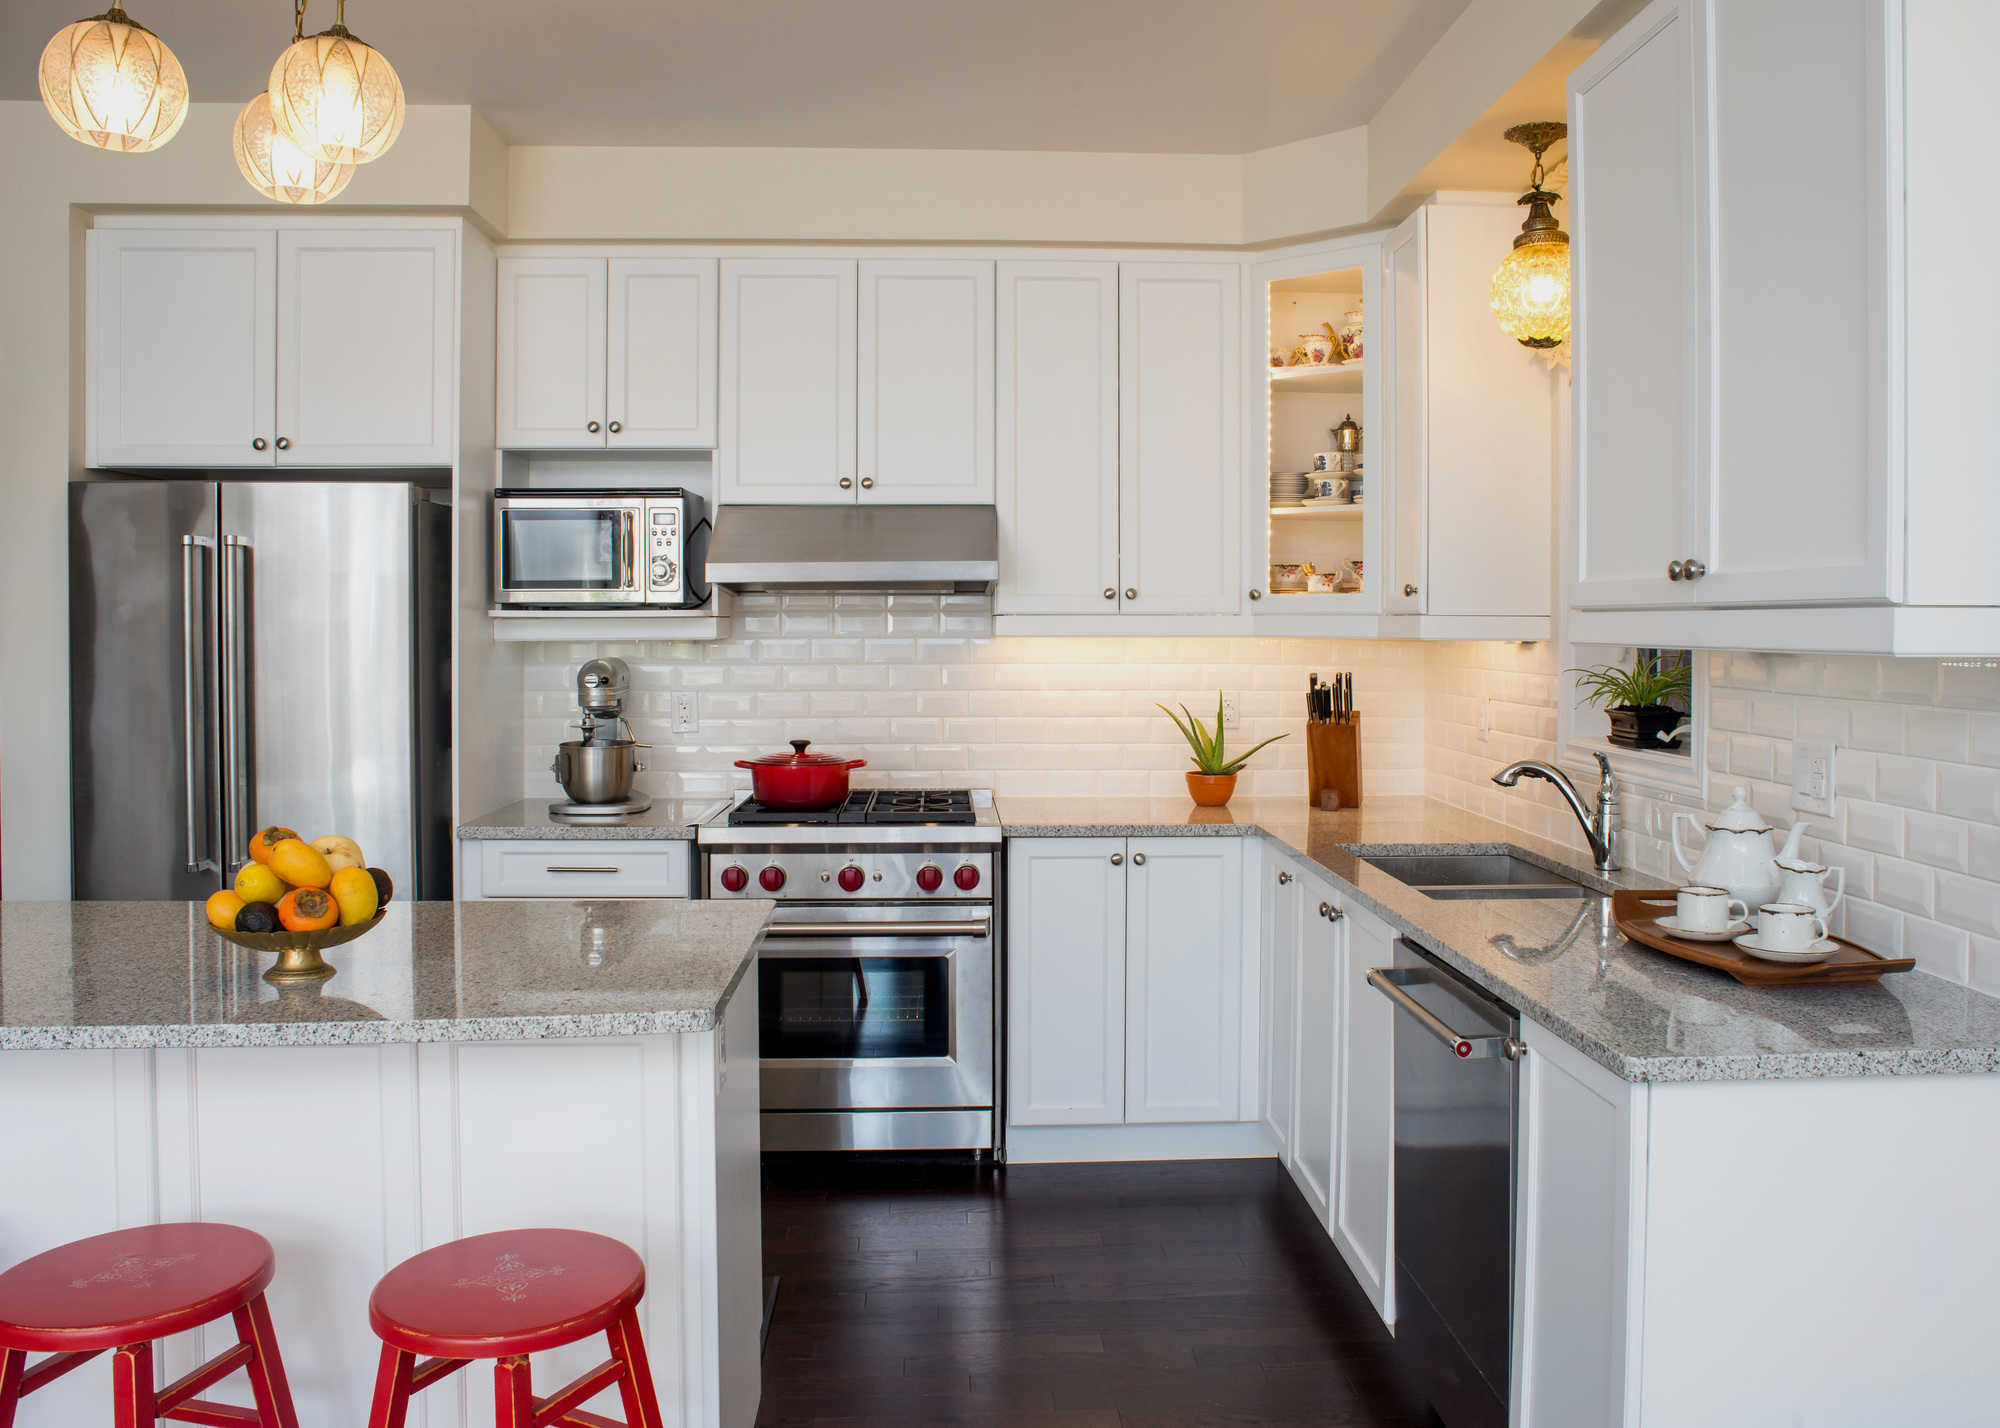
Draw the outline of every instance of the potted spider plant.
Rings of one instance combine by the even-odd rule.
[[[1667,702],[1674,698],[1686,703],[1691,691],[1692,667],[1686,663],[1666,665],[1664,654],[1648,660],[1636,655],[1630,670],[1611,664],[1565,671],[1577,676],[1577,688],[1589,690],[1584,703],[1604,709],[1612,723],[1608,741],[1623,747],[1653,749],[1680,749],[1682,741],[1679,737],[1665,738],[1686,716],[1685,710]]]
[[[1212,735],[1183,703],[1179,716],[1163,704],[1157,705],[1172,719],[1192,750],[1195,769],[1185,775],[1190,795],[1199,807],[1220,807],[1226,805],[1233,791],[1237,775],[1253,755],[1267,745],[1288,736],[1281,734],[1260,743],[1241,755],[1232,756],[1225,750],[1223,696],[1218,694],[1217,714]]]

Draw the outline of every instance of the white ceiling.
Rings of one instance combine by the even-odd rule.
[[[474,104],[512,144],[932,148],[1236,154],[1364,124],[1469,3],[1465,0],[550,0],[348,0],[348,28],[389,56],[412,102]],[[131,18],[157,32],[181,60],[196,101],[244,102],[261,87],[293,28],[290,0],[127,0]],[[7,0],[0,8],[0,98],[35,97],[35,58],[57,28],[99,8],[93,0]],[[312,0],[308,34],[333,22],[335,0]]]

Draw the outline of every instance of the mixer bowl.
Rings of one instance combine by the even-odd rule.
[[[637,743],[621,740],[588,742],[570,741],[560,745],[551,769],[569,799],[576,804],[603,804],[621,802],[631,798],[635,774],[645,768],[637,759]]]

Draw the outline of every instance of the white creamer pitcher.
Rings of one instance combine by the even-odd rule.
[[[1812,907],[1823,919],[1829,918],[1844,895],[1844,868],[1830,868],[1826,865],[1788,857],[1782,851],[1775,862],[1780,880],[1776,901],[1798,903]],[[1830,873],[1835,875],[1833,891],[1828,895],[1826,881]]]

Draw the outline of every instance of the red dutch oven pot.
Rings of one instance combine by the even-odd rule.
[[[849,796],[849,770],[864,767],[867,761],[806,752],[810,740],[789,740],[794,752],[787,755],[767,755],[754,760],[737,760],[734,766],[751,770],[753,798],[768,807],[805,810],[837,806]]]

